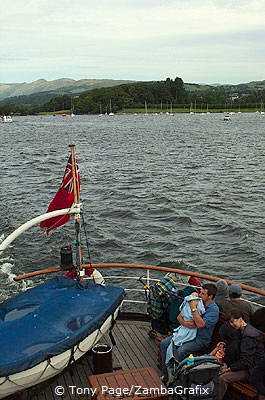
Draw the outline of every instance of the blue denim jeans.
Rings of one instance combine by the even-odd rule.
[[[195,340],[187,342],[176,348],[175,347],[174,355],[176,359],[180,362],[190,354],[195,353],[201,350],[208,345],[206,344],[208,343],[204,343],[196,339]],[[161,355],[162,363],[162,374],[166,377],[168,377],[168,373],[166,364],[165,364],[167,349],[171,341],[173,336],[169,336],[162,340],[160,344]]]
[[[166,355],[167,349],[172,339],[173,335],[171,335],[162,340],[160,343],[161,358],[162,362],[162,372],[163,376],[168,377],[168,373],[166,363],[165,365]]]

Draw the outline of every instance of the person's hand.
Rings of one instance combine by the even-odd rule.
[[[231,371],[231,369],[225,364],[220,370],[220,374],[223,374]]]

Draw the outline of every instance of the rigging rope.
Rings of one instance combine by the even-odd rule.
[[[92,268],[92,263],[90,250],[89,245],[88,237],[85,225],[85,222],[83,213],[81,213],[82,223],[83,228],[84,230],[86,242],[86,245],[88,254],[88,258],[89,262],[88,262],[91,268]]]

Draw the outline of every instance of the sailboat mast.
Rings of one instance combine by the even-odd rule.
[[[147,103],[145,99],[145,115],[147,115],[148,114],[147,109]]]
[[[80,202],[80,197],[79,186],[77,180],[77,174],[76,163],[75,152],[74,147],[76,146],[72,144],[70,145],[69,145],[71,153],[72,165],[73,186],[74,194],[74,204],[79,204]],[[78,273],[80,268],[81,267],[79,266],[83,264],[83,255],[81,245],[81,241],[80,220],[80,214],[76,214],[75,217],[76,242],[77,252],[77,267]]]

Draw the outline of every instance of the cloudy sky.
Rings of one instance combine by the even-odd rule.
[[[209,83],[239,83],[265,79],[265,0],[70,0],[1,0],[0,25],[1,52],[0,75],[0,82],[29,82],[41,78],[49,80],[65,77],[76,79],[104,78],[142,80],[158,80],[179,76],[186,82]]]

